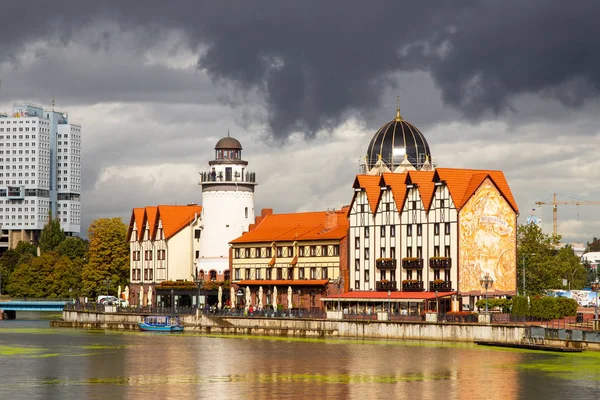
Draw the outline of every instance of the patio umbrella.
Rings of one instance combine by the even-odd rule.
[[[218,293],[218,302],[217,306],[220,311],[222,307],[222,303],[223,291],[222,286],[219,286]]]
[[[122,292],[121,288],[121,285],[119,285],[118,288],[118,295],[117,297],[120,301]]]
[[[128,301],[129,301],[129,288],[130,287],[126,286],[124,292],[125,300]]]
[[[153,299],[153,290],[151,285],[148,290],[147,297],[148,301],[147,299],[148,306],[152,307]]]
[[[276,311],[277,309],[277,287],[274,287],[273,293],[272,296],[272,305],[274,310]]]
[[[246,286],[246,301],[245,308],[247,311],[249,307],[251,302],[251,295],[249,286]]]
[[[144,289],[143,286],[140,286],[139,299],[139,305],[142,306],[143,306]]]
[[[230,298],[231,308],[234,309],[236,305],[236,300],[234,287],[231,287],[230,290]]]
[[[288,286],[287,296],[288,302],[288,309],[292,309],[293,306],[292,301],[292,290],[291,286]]]
[[[258,303],[258,309],[261,310],[262,310],[263,306],[263,289],[261,285],[259,288],[258,294],[259,298]]]

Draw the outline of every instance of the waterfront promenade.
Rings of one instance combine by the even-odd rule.
[[[291,316],[253,316],[217,315],[198,313],[180,315],[184,326],[184,332],[193,332],[223,335],[248,335],[327,338],[332,337],[366,339],[424,340],[462,342],[491,341],[507,343],[518,343],[531,336],[544,337],[546,344],[567,347],[577,347],[600,351],[600,332],[583,330],[565,326],[552,328],[545,327],[540,324],[445,322],[407,320],[403,321],[393,320],[302,318]],[[104,311],[82,311],[65,309],[61,321],[52,321],[51,326],[100,329],[119,329],[138,330],[137,324],[143,317],[152,313],[122,312],[112,312],[117,310],[109,308]]]

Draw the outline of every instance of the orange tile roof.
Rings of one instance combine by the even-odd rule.
[[[435,192],[435,182],[439,180],[445,181],[456,208],[460,209],[476,191],[485,179],[489,177],[513,209],[518,213],[518,207],[502,171],[490,170],[457,169],[447,168],[439,168],[434,171],[410,171],[403,173],[384,173],[381,177],[365,175],[357,175],[353,187],[365,189],[372,212],[376,211],[379,200],[382,186],[388,186],[392,191],[398,210],[402,210],[407,192],[406,186],[409,181],[417,186],[426,211],[430,209]]]
[[[133,208],[128,237],[131,235],[134,221],[138,230],[138,236],[137,240],[143,240],[143,231],[146,221],[150,228],[150,235],[149,240],[155,240],[159,221],[161,220],[165,239],[169,239],[192,221],[195,217],[200,215],[202,207],[195,205],[160,205],[158,206],[147,206],[144,208]]]
[[[396,205],[398,211],[401,211],[403,208],[407,193],[406,186],[405,181],[406,183],[407,173],[383,173],[383,184],[389,186],[392,192]]]
[[[127,240],[131,242],[131,235],[133,231],[134,223],[137,231],[137,237],[133,239],[137,241],[141,240],[143,231],[142,227],[144,212],[145,208],[134,208],[131,215],[128,231]]]
[[[201,214],[202,207],[197,205],[159,205],[157,213],[158,217],[162,223],[165,240],[167,240],[173,236],[186,226]]]
[[[429,211],[433,197],[435,187],[433,179],[435,172],[433,171],[409,171],[408,176],[412,183],[417,185],[420,194],[421,200],[426,211]]]
[[[355,180],[354,187],[357,188],[361,188],[366,191],[367,197],[372,213],[375,213],[377,208],[381,193],[380,184],[381,176],[363,175],[357,175]]]
[[[483,180],[483,178],[479,184],[475,186],[475,182],[482,177],[482,173],[488,175],[492,180],[500,192],[515,211],[518,212],[518,207],[504,175],[502,171],[492,170],[457,169],[447,168],[438,168],[435,172],[439,179],[445,181],[448,187],[456,208],[460,209],[473,194]],[[474,175],[478,175],[473,183]]]
[[[148,206],[145,208],[144,223],[144,228],[146,224],[147,221],[149,228],[149,239],[153,241],[155,233],[156,227],[156,220],[157,206]]]
[[[248,243],[280,241],[342,239],[346,236],[349,225],[347,217],[347,209],[336,210],[337,222],[334,227],[327,229],[328,211],[281,214],[273,214],[263,217],[254,229],[231,241],[231,243]]]

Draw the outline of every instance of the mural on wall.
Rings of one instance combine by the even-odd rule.
[[[460,292],[464,294],[476,294],[485,292],[479,280],[487,273],[494,281],[492,288],[488,289],[488,293],[505,294],[514,294],[516,290],[516,217],[515,213],[491,181],[487,178],[461,210],[459,216],[459,261]]]

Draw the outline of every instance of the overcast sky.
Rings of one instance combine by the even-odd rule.
[[[143,2],[58,0],[28,0],[3,4],[0,31],[0,110],[9,111],[13,102],[24,101],[49,106],[54,96],[57,108],[68,112],[72,121],[83,125],[83,231],[95,218],[121,216],[127,224],[132,208],[146,205],[200,203],[201,195],[197,172],[207,170],[216,141],[229,132],[243,143],[243,157],[257,174],[256,209],[272,207],[277,213],[338,208],[351,201],[353,180],[373,132],[395,116],[396,97],[400,95],[402,115],[425,134],[437,166],[503,170],[519,205],[522,221],[535,210],[548,234],[552,228],[552,205],[535,206],[535,201],[551,201],[554,191],[560,200],[600,200],[600,117],[598,112],[600,103],[600,4],[583,0],[571,8],[563,1],[522,0],[441,2],[390,1],[249,1],[147,0]],[[600,206],[559,206],[559,230],[566,242],[587,241],[600,234]]]

